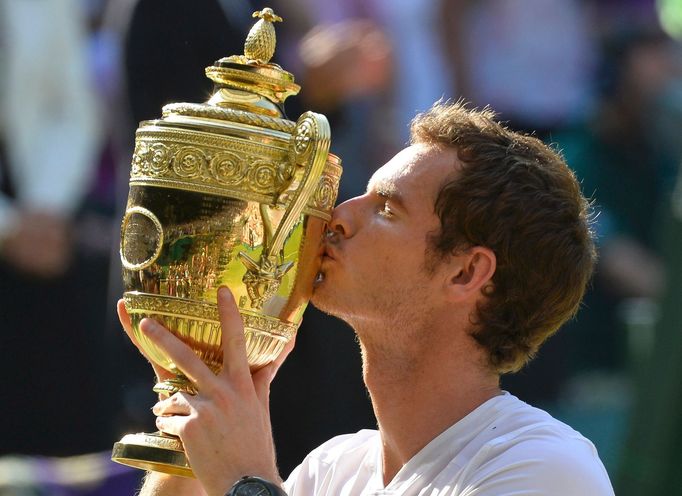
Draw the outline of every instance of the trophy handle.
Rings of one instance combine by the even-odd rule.
[[[295,179],[300,176],[299,184],[296,190],[290,194],[285,212],[274,234],[270,236],[272,229],[266,220],[267,216],[263,211],[264,226],[268,232],[265,237],[265,243],[260,261],[255,261],[242,251],[238,254],[247,268],[243,281],[247,288],[252,308],[260,309],[265,301],[277,291],[282,278],[293,266],[293,261],[278,265],[278,257],[292,228],[298,221],[311,196],[315,193],[318,184],[325,167],[330,147],[330,126],[325,116],[312,112],[305,112],[299,119],[290,140],[289,151],[291,166],[291,177]],[[261,204],[261,211],[266,207]]]
[[[294,225],[311,197],[315,192],[320,178],[325,167],[330,145],[330,127],[325,115],[310,112],[306,112],[299,118],[290,143],[290,157],[294,171],[298,167],[303,167],[305,171],[298,188],[293,194],[288,207],[271,242],[264,252],[267,257],[276,256],[283,247],[285,241]]]

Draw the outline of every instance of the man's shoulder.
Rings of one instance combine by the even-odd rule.
[[[334,463],[342,457],[349,456],[364,456],[379,439],[379,434],[377,430],[364,429],[357,432],[335,436],[310,452],[307,458],[317,460],[329,464]]]
[[[490,423],[487,427],[489,434],[484,443],[485,451],[504,451],[512,449],[517,452],[526,452],[541,451],[548,454],[558,450],[567,455],[569,452],[586,457],[598,459],[597,451],[592,442],[570,426],[555,418],[544,410],[531,406],[511,395],[507,395],[498,403],[496,414],[492,415]]]
[[[489,483],[493,488],[503,480],[512,488],[520,490],[534,489],[539,494],[572,495],[582,494],[612,496],[613,492],[608,475],[591,442],[582,436],[576,437],[552,430],[540,429],[532,429],[521,435],[506,439],[498,439],[490,443],[471,460],[472,469],[468,482],[474,487],[485,488]],[[494,488],[490,494],[495,494]]]
[[[489,421],[491,429],[499,429],[497,433],[501,436],[506,435],[512,437],[533,429],[545,429],[553,431],[555,435],[584,438],[581,434],[565,423],[557,419],[545,410],[533,406],[506,392],[490,400],[474,411],[483,410],[479,418]]]
[[[548,494],[613,494],[608,476],[593,444],[579,432],[540,409],[531,406],[513,397],[507,397],[500,404],[501,408],[488,427],[489,434],[469,460],[466,480],[480,488],[502,478],[518,478],[519,488],[533,487]]]
[[[374,430],[362,430],[352,434],[347,434],[334,437],[309,453],[303,461],[290,475],[284,485],[288,494],[337,494],[337,488],[336,484],[355,479],[363,468],[371,472],[375,469],[380,447],[379,434]]]
[[[394,485],[425,484],[429,487],[452,487],[454,492],[446,494],[489,496],[514,493],[527,494],[535,490],[535,494],[612,496],[613,492],[608,477],[592,443],[579,433],[542,410],[533,407],[506,393],[490,400],[442,433],[410,460],[394,481]],[[372,483],[381,471],[381,444],[379,433],[374,430],[363,430],[353,434],[338,436],[316,448],[291,475],[286,486],[291,494],[339,494],[339,487],[351,482],[362,487]]]

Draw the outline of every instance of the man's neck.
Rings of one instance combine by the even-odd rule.
[[[500,394],[499,377],[476,362],[475,356],[480,355],[480,350],[439,346],[430,346],[404,357],[397,355],[387,356],[386,350],[378,350],[368,344],[363,343],[363,371],[365,383],[370,393],[382,440],[384,485],[388,484],[402,467],[406,463],[438,435],[474,410],[490,398]]]

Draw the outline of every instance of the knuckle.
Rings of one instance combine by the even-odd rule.
[[[197,436],[201,428],[202,424],[197,415],[190,415],[184,419],[178,428],[178,435],[182,438],[191,438]]]
[[[246,378],[238,378],[234,380],[232,386],[237,395],[241,398],[248,397],[248,395],[254,391],[254,385],[249,376]]]
[[[177,426],[174,434],[181,438],[181,440],[187,439],[187,438],[191,437],[191,429],[189,429],[187,424],[185,423],[186,424],[181,424]]]
[[[156,425],[157,428],[162,432],[167,432],[168,428],[168,427],[164,418],[162,417],[157,417],[155,421]]]
[[[199,419],[203,423],[209,423],[213,421],[215,417],[213,409],[210,404],[202,402],[194,406],[194,415],[191,415],[188,419],[188,423],[196,424]]]
[[[199,403],[194,406],[194,412],[196,416],[201,417],[205,416],[207,412],[207,405],[203,403]]]
[[[235,333],[228,337],[228,345],[232,347],[238,348],[245,347],[246,343],[246,340],[243,332]]]
[[[219,409],[223,410],[227,410],[232,402],[232,395],[229,391],[224,388],[215,391],[213,395],[214,400]]]

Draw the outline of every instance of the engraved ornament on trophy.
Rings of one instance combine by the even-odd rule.
[[[139,123],[131,166],[129,195],[121,229],[121,256],[125,291],[123,296],[136,339],[153,361],[175,374],[173,379],[155,385],[154,390],[168,396],[178,391],[197,392],[169,358],[138,330],[142,318],[155,318],[189,346],[216,374],[222,367],[221,331],[216,303],[218,287],[228,286],[234,295],[244,324],[249,364],[253,371],[273,361],[295,334],[312,291],[313,282],[319,268],[321,241],[336,199],[341,171],[340,160],[329,153],[330,127],[325,116],[307,111],[295,123],[285,118],[282,103],[300,90],[292,75],[270,61],[276,45],[273,22],[282,20],[268,8],[253,14],[259,19],[246,37],[244,55],[225,57],[206,69],[207,76],[214,82],[214,92],[205,104],[175,103],[164,106],[161,119]],[[112,460],[138,468],[192,477],[191,468],[178,438],[157,432],[126,435],[114,445]]]

